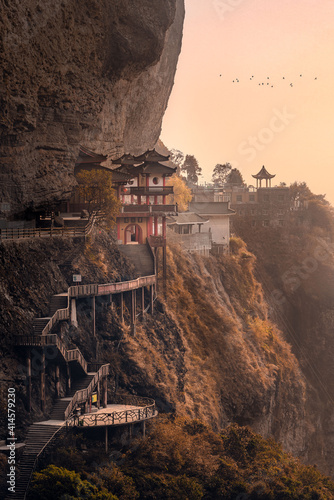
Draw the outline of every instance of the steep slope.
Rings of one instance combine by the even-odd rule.
[[[161,122],[172,86],[181,44],[184,9],[183,0],[144,0],[135,4],[128,0],[108,1],[104,0],[82,1],[79,9],[76,0],[66,0],[57,4],[50,0],[34,2],[28,0],[8,2],[2,0],[0,4],[0,60],[3,71],[0,78],[1,97],[0,116],[1,199],[10,204],[11,211],[15,212],[68,197],[75,182],[73,173],[80,143],[97,152],[117,156],[124,152],[141,153],[155,144],[160,134]]]
[[[334,402],[333,366],[334,348],[333,332],[334,302],[334,261],[333,257],[334,225],[333,209],[318,196],[313,195],[304,184],[299,187],[300,193],[307,201],[304,208],[296,212],[291,212],[289,223],[285,228],[260,228],[249,230],[250,222],[240,217],[235,219],[235,228],[240,236],[247,242],[248,247],[257,257],[255,273],[263,287],[266,299],[270,306],[270,316],[284,332],[286,340],[290,343],[307,383],[306,402],[305,408],[312,421],[309,431],[308,446],[306,451],[309,463],[318,463],[324,472],[330,475],[334,474],[333,434],[334,424],[333,418]]]

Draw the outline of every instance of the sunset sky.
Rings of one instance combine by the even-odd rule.
[[[187,0],[182,52],[179,60],[175,83],[163,123],[162,140],[168,148],[176,148],[197,158],[203,171],[201,182],[210,181],[215,164],[228,162],[240,169],[247,184],[254,183],[252,177],[264,164],[270,173],[276,174],[275,183],[305,181],[316,194],[327,194],[327,199],[334,204],[334,1],[330,0]]]

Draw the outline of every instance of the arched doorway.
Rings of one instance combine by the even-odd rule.
[[[142,244],[142,228],[137,224],[129,224],[125,229],[125,244],[136,244],[134,243]]]

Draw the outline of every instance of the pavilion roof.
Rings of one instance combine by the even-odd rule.
[[[176,170],[176,167],[170,167],[163,165],[158,162],[145,162],[141,164],[136,166],[122,166],[117,169],[128,173],[132,175],[132,177],[140,174],[145,175],[150,174],[154,175],[160,174],[170,176],[174,174]]]
[[[263,166],[260,171],[256,175],[252,175],[253,178],[260,179],[271,179],[275,177],[276,175],[277,174],[273,175],[268,172],[264,166]]]
[[[112,159],[112,164],[123,165],[129,165],[131,166],[140,163],[140,161],[137,161],[133,155],[129,154],[123,154],[120,158],[113,160]]]
[[[164,162],[169,160],[169,155],[165,156],[159,153],[154,149],[153,150],[149,150],[142,154],[142,155],[135,157],[135,159],[137,163],[146,162],[157,162],[161,161]]]
[[[81,145],[80,145],[79,149],[79,153],[78,157],[76,161],[76,164],[98,164],[107,160],[107,156],[103,155],[97,154],[85,147]]]

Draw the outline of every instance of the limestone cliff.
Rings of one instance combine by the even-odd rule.
[[[0,59],[3,70],[0,82],[1,95],[0,100],[0,201],[11,203],[11,211],[15,213],[29,206],[36,206],[68,197],[75,182],[73,172],[79,144],[113,157],[126,152],[139,153],[155,144],[159,136],[162,119],[173,83],[181,43],[184,12],[183,0],[143,0],[137,3],[126,0],[93,0],[89,1],[65,0],[56,3],[50,0],[33,2],[26,0],[9,2],[0,0]]]

